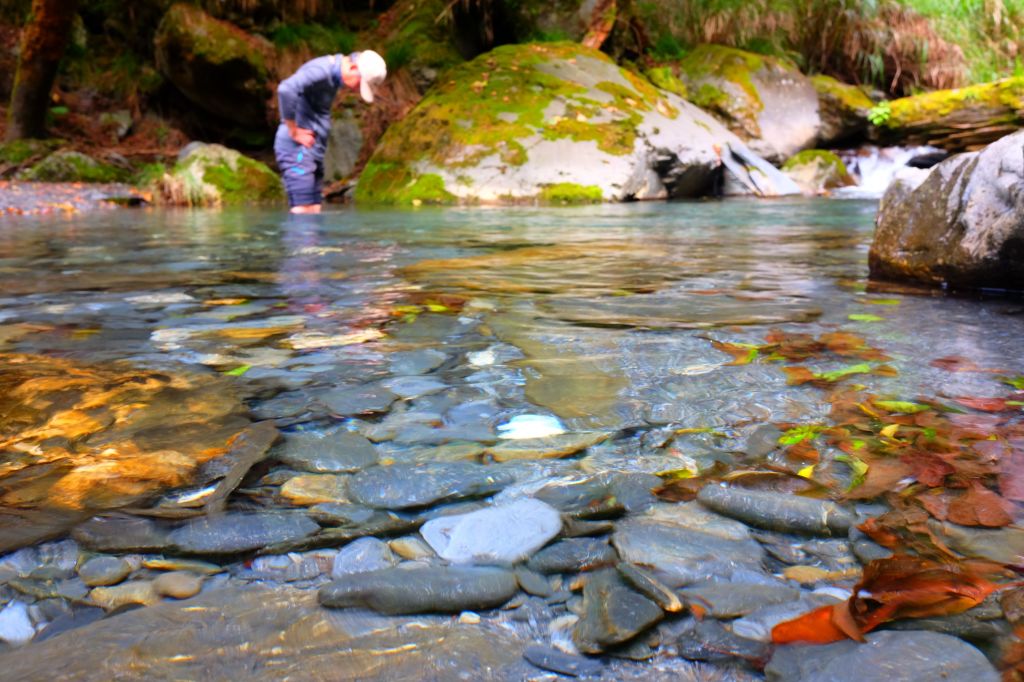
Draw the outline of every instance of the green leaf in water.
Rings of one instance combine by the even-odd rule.
[[[612,296],[621,297],[626,297],[633,296],[634,292],[628,290],[622,289],[612,290],[611,294]]]
[[[850,484],[847,488],[848,492],[861,485],[865,480],[868,469],[868,465],[860,459],[854,456],[842,454],[835,457],[835,461],[840,461],[846,463],[850,468],[853,474]]]
[[[874,403],[876,406],[891,412],[896,412],[908,414],[913,414],[925,411],[931,409],[930,406],[904,401],[875,400]]]
[[[863,374],[870,373],[873,369],[871,365],[867,363],[862,363],[823,373],[815,373],[816,378],[830,382],[835,382],[845,377],[856,374]]]
[[[821,431],[823,427],[819,425],[801,425],[788,430],[781,435],[778,440],[779,444],[784,445],[795,445],[809,439],[816,437]]]
[[[1003,376],[1005,377],[1000,377],[1000,381],[1005,384],[1008,385],[1017,390],[1024,390],[1024,376],[1011,377],[1007,377]]]
[[[224,372],[225,375],[230,376],[241,376],[251,369],[251,365],[245,364],[239,366],[235,368]]]
[[[898,299],[868,299],[862,302],[869,304],[876,305],[893,306],[900,305],[901,301]]]
[[[450,308],[442,304],[430,302],[429,301],[426,305],[427,310],[431,312],[437,313],[441,313],[450,312]]]
[[[680,480],[693,478],[696,474],[694,472],[686,469],[679,469],[677,470],[670,470],[659,472],[656,475],[661,478],[667,480]]]
[[[1012,406],[1024,406],[1024,401],[1007,400],[1005,405]]]
[[[848,315],[848,319],[853,321],[866,322],[877,322],[882,321],[886,318],[871,314],[855,314],[857,313]]]

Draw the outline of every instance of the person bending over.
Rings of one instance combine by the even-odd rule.
[[[332,119],[331,108],[337,92],[342,84],[354,89],[359,88],[360,95],[368,104],[374,101],[374,91],[386,77],[386,66],[382,57],[371,49],[346,55],[331,55],[315,58],[305,63],[293,74],[278,85],[278,93],[281,121],[275,137],[274,149],[278,165],[282,175],[292,213],[319,213],[322,205],[323,163]]]

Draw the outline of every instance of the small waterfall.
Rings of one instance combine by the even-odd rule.
[[[832,196],[851,198],[880,198],[898,174],[911,173],[924,173],[928,171],[906,165],[913,159],[924,155],[943,154],[942,150],[931,146],[891,147],[864,146],[856,149],[837,151],[857,185],[836,190]]]

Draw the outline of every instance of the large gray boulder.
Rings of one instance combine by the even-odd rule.
[[[869,257],[870,273],[872,278],[917,281],[930,284],[964,288],[1024,289],[1024,130],[1005,137],[981,151],[956,155],[934,167],[923,179],[912,177],[896,180],[883,197]]]
[[[575,43],[505,45],[449,71],[408,116],[387,131],[359,180],[356,201],[371,203],[543,202],[574,203],[705,196],[718,190],[725,173],[734,173],[752,193],[764,196],[799,193],[795,184],[751,151],[714,118],[678,96],[657,89],[644,78],[623,69],[605,55]]]
[[[648,71],[656,84],[674,91],[713,115],[746,142],[754,152],[775,163],[780,163],[797,152],[813,147],[821,134],[823,125],[819,110],[819,96],[812,81],[791,64],[781,60],[720,45],[705,44],[697,47],[679,60]]]

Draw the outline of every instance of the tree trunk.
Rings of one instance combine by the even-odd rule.
[[[8,141],[26,138],[37,138],[45,136],[45,126],[50,94],[60,61],[63,55],[76,12],[79,0],[33,0],[30,18],[22,33],[18,66],[11,98],[6,137]]]

